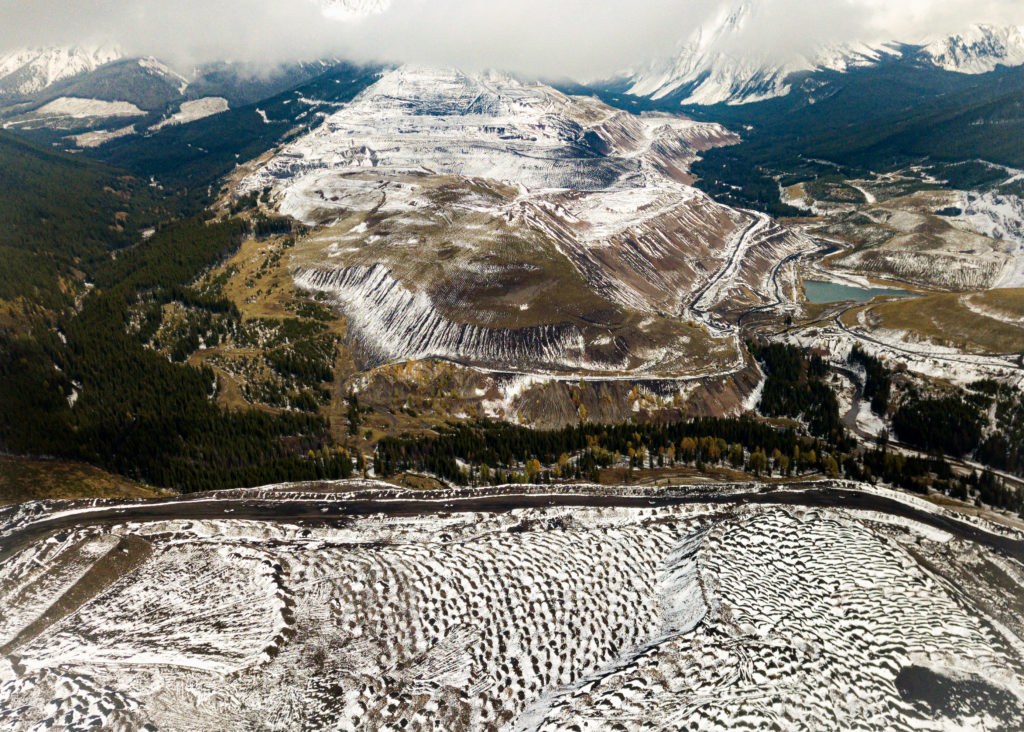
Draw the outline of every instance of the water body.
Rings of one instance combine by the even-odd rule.
[[[810,303],[821,304],[852,301],[857,302],[867,302],[877,296],[911,296],[908,292],[898,289],[874,288],[865,288],[822,281],[806,280],[804,286],[807,299]]]

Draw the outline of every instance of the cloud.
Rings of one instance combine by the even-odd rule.
[[[129,55],[155,55],[183,68],[209,61],[228,60],[266,66],[333,55],[361,61],[409,62],[503,69],[547,77],[597,78],[671,54],[676,45],[738,5],[734,0],[393,0],[388,11],[352,22],[326,18],[319,0],[0,0],[0,50],[34,46],[115,43]],[[779,57],[808,52],[820,44],[864,40],[919,40],[928,35],[960,30],[975,22],[1024,25],[1024,3],[1014,0],[800,0],[760,0],[753,3],[742,33],[732,38],[732,50]]]

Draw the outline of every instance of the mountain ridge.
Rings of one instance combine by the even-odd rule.
[[[757,4],[744,2],[699,28],[681,44],[673,57],[650,60],[643,66],[624,72],[620,78],[607,81],[604,85],[621,87],[627,95],[653,100],[677,100],[680,106],[742,105],[787,96],[801,75],[828,72],[845,73],[853,69],[875,66],[888,61],[902,61],[947,72],[976,75],[992,72],[1002,66],[1024,65],[1024,29],[1010,25],[975,24],[962,31],[912,42],[896,39],[823,45],[808,53],[793,53],[781,58],[769,54],[734,50],[741,47],[757,18]]]

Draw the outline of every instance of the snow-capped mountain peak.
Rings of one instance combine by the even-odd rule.
[[[723,9],[681,43],[674,58],[653,61],[626,75],[628,93],[653,99],[676,98],[684,105],[743,104],[786,95],[790,92],[792,75],[799,72],[832,71],[843,73],[876,65],[887,59],[907,59],[946,71],[970,74],[988,73],[1001,66],[1018,66],[1024,64],[1024,27],[978,24],[963,32],[906,44],[899,39],[885,42],[867,41],[822,46],[807,54],[771,55],[750,50],[744,39],[756,30],[757,4],[747,1]]]
[[[682,104],[711,105],[720,103],[743,104],[786,95],[790,90],[789,77],[795,73],[825,69],[840,72],[877,63],[885,57],[901,54],[899,44],[861,43],[822,46],[809,56],[796,53],[785,55],[751,52],[742,39],[753,30],[758,8],[753,2],[743,2],[733,6],[725,6],[685,41],[674,58],[652,62],[640,71],[630,75],[630,94],[658,99],[678,95]]]
[[[1024,28],[1016,26],[998,26],[979,24],[964,32],[956,34],[928,43],[921,51],[922,60],[944,70],[968,74],[979,74],[991,72],[999,66],[1016,66],[1024,64]]]
[[[683,95],[682,104],[743,103],[788,94],[787,76],[804,68],[807,61],[795,58],[792,64],[776,64],[769,59],[746,55],[734,50],[737,46],[735,42],[745,30],[753,13],[752,5],[745,2],[730,8],[726,7],[695,31],[681,46],[675,58],[652,61],[647,67],[632,75],[630,94],[658,99],[676,94]]]
[[[41,91],[56,82],[83,73],[93,71],[102,66],[122,58],[121,50],[115,46],[63,47],[23,49],[0,55],[0,95],[31,94]]]
[[[856,42],[851,44],[829,45],[821,46],[812,57],[808,65],[810,69],[821,70],[829,70],[844,73],[852,69],[872,66],[887,58],[899,57],[903,52],[901,44],[895,42],[881,43]]]

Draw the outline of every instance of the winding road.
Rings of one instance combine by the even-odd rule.
[[[42,540],[54,533],[80,527],[103,527],[127,523],[149,523],[176,520],[243,520],[314,525],[335,524],[364,516],[412,517],[464,513],[504,513],[517,510],[556,507],[596,507],[645,508],[700,504],[723,506],[750,504],[867,510],[912,520],[1001,552],[1019,561],[1024,561],[1024,541],[993,533],[945,514],[926,511],[903,502],[871,493],[819,483],[796,483],[783,490],[767,486],[752,486],[749,491],[736,493],[715,493],[713,487],[695,488],[691,492],[641,496],[575,492],[546,494],[491,493],[468,497],[378,498],[343,500],[281,500],[222,498],[161,501],[106,507],[53,515],[15,529],[3,542],[0,552],[0,562],[5,560],[23,547]]]
[[[720,322],[708,314],[721,298],[721,287],[734,277],[746,253],[754,243],[754,238],[766,230],[773,221],[767,214],[744,210],[743,213],[753,216],[754,220],[735,238],[726,261],[704,286],[695,292],[689,304],[689,310],[703,322],[714,333],[721,335],[735,335],[738,329]]]
[[[848,307],[833,315],[831,319],[834,325],[844,333],[863,342],[870,343],[886,349],[917,358],[925,358],[974,366],[982,365],[991,368],[1003,368],[1024,372],[1024,355],[1018,352],[989,354],[976,356],[927,353],[895,345],[891,341],[886,341],[853,329],[844,324],[841,318],[847,313],[864,304],[856,304]],[[1017,363],[1004,359],[1018,359]]]

